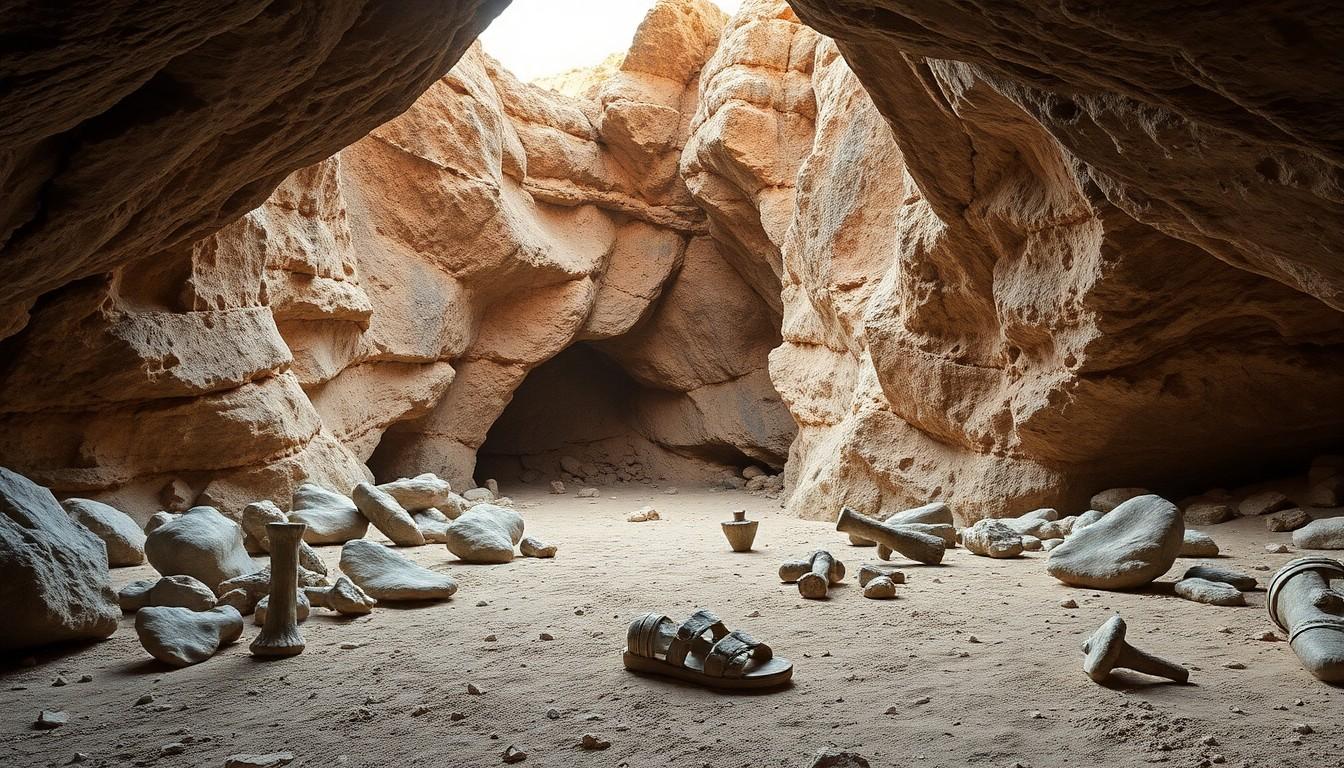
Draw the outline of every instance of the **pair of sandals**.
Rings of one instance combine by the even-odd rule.
[[[708,610],[700,609],[679,626],[663,614],[645,613],[632,622],[627,633],[627,645],[623,657],[624,665],[628,670],[669,677],[704,686],[728,690],[745,690],[777,687],[787,683],[792,676],[793,664],[787,659],[775,658],[769,646],[740,631],[729,631],[721,620]]]

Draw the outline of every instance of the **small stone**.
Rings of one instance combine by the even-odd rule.
[[[1304,735],[1315,733],[1313,729],[1309,724],[1303,723],[1298,723],[1293,726],[1293,732]]]
[[[921,705],[930,703],[931,699],[927,695],[916,699],[911,703],[914,705]]]
[[[1244,499],[1238,504],[1237,511],[1240,516],[1245,517],[1264,515],[1293,507],[1293,503],[1285,494],[1274,490],[1267,490],[1252,494]]]
[[[483,642],[496,642],[497,638],[495,634],[489,634],[483,638]]]
[[[417,705],[411,712],[411,717],[418,717],[428,713],[431,711],[430,708],[424,705]]]
[[[866,598],[883,600],[896,598],[896,584],[892,579],[885,575],[881,575],[871,579],[863,588],[863,593]]]
[[[77,682],[81,683],[85,683],[92,682],[94,678],[89,674],[84,674],[79,678]]]
[[[1256,640],[1268,642],[1277,642],[1283,640],[1274,631],[1266,631],[1255,637]]]
[[[587,487],[580,490],[577,494],[577,498],[598,498],[600,494],[599,490],[594,487]]]
[[[590,750],[605,750],[611,746],[610,742],[604,738],[598,735],[590,733],[585,733],[581,739],[581,744],[582,748]]]
[[[1074,609],[1078,608],[1078,605],[1074,599],[1071,598],[1063,600],[1058,604],[1062,607],[1068,609]]]
[[[1281,554],[1288,553],[1290,550],[1288,546],[1279,542],[1278,544],[1267,544],[1264,548],[1267,553],[1276,554]]]
[[[184,753],[187,749],[187,744],[183,742],[173,742],[162,745],[159,752],[160,756],[171,756]]]
[[[1210,605],[1225,606],[1238,606],[1245,605],[1245,599],[1243,593],[1234,586],[1221,582],[1215,582],[1200,578],[1186,578],[1176,583],[1174,590],[1177,595],[1185,599]]]
[[[650,506],[645,506],[627,516],[627,522],[640,522],[661,520],[661,518],[658,512]]]
[[[808,768],[870,768],[870,764],[867,759],[857,753],[830,748],[826,748],[817,752]]]
[[[554,636],[549,633],[544,632],[539,634],[539,639],[543,641],[550,641],[554,640]]]
[[[467,687],[467,693],[470,695],[481,695],[482,691],[476,685],[472,683],[468,683],[466,687]]]
[[[550,481],[550,494],[561,495],[566,494],[566,488],[564,483],[560,480]]]
[[[64,676],[58,675],[52,683],[52,687],[62,687],[68,685],[68,680]]]
[[[517,748],[513,745],[509,745],[502,754],[502,759],[504,763],[511,764],[520,762],[526,759],[527,753]]]
[[[968,642],[973,643],[979,643],[981,642],[976,635],[970,635],[968,638]]]
[[[550,544],[546,544],[534,537],[523,537],[519,542],[519,550],[522,555],[526,557],[539,558],[550,558],[554,557],[557,551],[556,545]]]
[[[1183,533],[1183,539],[1179,557],[1216,557],[1219,553],[1219,547],[1212,537],[1205,533],[1194,529],[1186,528]]]
[[[546,717],[551,720],[557,720],[561,717],[561,713],[555,708],[549,708],[546,713]]]
[[[753,610],[749,615],[748,613],[748,618],[757,618],[762,615],[759,610]]]
[[[450,713],[449,717],[451,721],[455,722],[460,721],[466,718],[466,715],[463,713],[454,711]]]
[[[90,755],[88,753],[76,752],[66,764],[75,764],[82,763],[90,759]]]
[[[1209,735],[1202,738],[1200,743],[1205,746],[1216,746],[1220,744],[1216,737],[1212,735]]]
[[[1125,488],[1113,488],[1102,491],[1094,495],[1090,501],[1090,509],[1094,509],[1104,513],[1109,513],[1122,503],[1134,498],[1150,494],[1152,492],[1144,488],[1129,487]]]
[[[669,495],[676,495],[679,493],[679,489],[675,487],[670,487],[664,491],[664,494]]]
[[[1226,669],[1241,670],[1246,669],[1246,665],[1241,662],[1228,662],[1223,665]]]
[[[290,752],[278,752],[263,754],[235,754],[226,758],[224,768],[279,768],[292,762],[295,758],[294,754]]]
[[[156,699],[155,694],[151,693],[146,693],[138,698],[134,704],[134,706],[144,706],[153,703]]]
[[[35,728],[42,730],[50,730],[63,726],[69,722],[69,715],[65,711],[41,710],[34,724]]]

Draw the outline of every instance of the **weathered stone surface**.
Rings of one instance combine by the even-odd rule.
[[[448,539],[448,529],[451,524],[451,520],[437,509],[433,507],[413,513],[412,517],[426,543],[446,543]]]
[[[336,611],[344,615],[364,615],[371,612],[377,601],[366,593],[348,577],[342,575],[329,587],[305,587],[303,591],[311,605]]]
[[[1185,571],[1183,578],[1188,579],[1196,578],[1204,580],[1229,584],[1241,591],[1248,591],[1256,588],[1258,583],[1256,578],[1241,572],[1213,565],[1202,565],[1193,566]]]
[[[1269,514],[1264,517],[1265,525],[1268,531],[1277,532],[1294,531],[1311,523],[1313,518],[1305,510],[1298,508],[1293,508]]]
[[[243,629],[243,618],[235,608],[226,605],[203,611],[196,611],[179,607],[146,607],[136,613],[135,628],[142,646],[151,656],[173,667],[183,667],[202,662],[214,655],[224,646],[238,640]]]
[[[1124,487],[1120,488],[1113,488],[1102,491],[1092,496],[1090,500],[1090,507],[1104,513],[1108,513],[1124,502],[1136,497],[1150,494],[1151,492],[1144,488],[1134,487]]]
[[[1209,535],[1203,532],[1187,528],[1184,532],[1179,557],[1216,557],[1220,550],[1214,539]]]
[[[1295,547],[1306,549],[1344,549],[1344,517],[1335,517],[1316,520],[1293,532],[1293,543]]]
[[[212,588],[193,577],[186,575],[173,575],[133,582],[120,590],[118,594],[119,604],[123,612],[134,613],[145,607],[179,607],[195,611],[208,610],[216,605],[216,596]]]
[[[448,504],[452,493],[451,485],[447,481],[442,480],[432,473],[424,473],[413,478],[401,478],[395,481],[378,485],[378,489],[388,494],[400,504],[406,511],[414,513]]]
[[[1243,593],[1233,585],[1225,582],[1208,580],[1196,577],[1187,577],[1177,582],[1174,588],[1176,594],[1188,600],[1219,606],[1240,606],[1246,604]]]
[[[1209,525],[1222,523],[1234,518],[1237,514],[1229,500],[1205,499],[1201,498],[1190,502],[1186,506],[1183,513],[1185,521],[1191,525]]]
[[[1050,551],[1046,566],[1052,576],[1070,585],[1103,589],[1127,589],[1144,585],[1164,574],[1174,563],[1183,545],[1184,522],[1175,505],[1155,495],[1135,497],[1121,504],[1099,521],[1074,534]]]
[[[70,516],[101,539],[106,547],[109,566],[116,567],[139,565],[144,562],[145,533],[132,518],[112,506],[88,499],[73,498],[64,500],[62,504]]]
[[[962,545],[973,554],[997,558],[1007,558],[1019,556],[1025,550],[1021,533],[999,520],[987,519],[978,521],[972,526],[962,531]]]
[[[352,492],[352,498],[359,511],[368,519],[371,524],[399,546],[419,546],[425,544],[425,539],[414,519],[391,495],[367,483],[359,483]]]
[[[1294,507],[1292,500],[1282,492],[1270,489],[1251,494],[1239,502],[1237,506],[1237,513],[1242,516],[1259,516]]]
[[[447,548],[461,560],[474,563],[504,563],[513,560],[515,546],[523,538],[524,520],[517,512],[490,504],[478,504],[456,519],[447,531]]]
[[[557,546],[553,544],[547,544],[533,537],[523,537],[519,542],[519,550],[520,554],[526,557],[539,558],[551,558],[555,557],[557,550]]]
[[[71,518],[48,490],[9,470],[0,467],[0,605],[6,606],[5,629],[0,635],[0,650],[16,650],[67,641],[107,637],[115,631],[120,610],[110,583],[105,545],[97,536]]]
[[[308,619],[311,609],[311,604],[306,592],[307,587],[297,590],[296,609],[296,622],[301,623]],[[264,626],[268,611],[270,594],[257,601],[253,609],[254,623],[258,626]]]
[[[297,488],[293,494],[291,511],[288,516],[291,522],[305,523],[304,541],[310,544],[343,544],[350,540],[362,538],[367,534],[368,518],[361,514],[353,501],[349,498],[311,483],[304,483]]]
[[[447,599],[457,591],[457,584],[449,577],[413,563],[382,544],[366,540],[355,540],[343,545],[340,563],[340,570],[369,596],[381,601],[414,601]]]
[[[173,520],[160,525],[147,535],[145,549],[148,562],[162,575],[189,575],[215,589],[224,581],[250,573],[254,570],[254,564],[244,548],[242,527],[211,507],[199,506],[189,510]]]

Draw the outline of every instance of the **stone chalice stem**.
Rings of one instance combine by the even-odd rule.
[[[261,631],[250,647],[251,654],[259,656],[292,656],[302,652],[306,644],[297,623],[298,551],[306,525],[301,523],[273,522],[266,525],[270,546],[271,568],[271,588],[266,619]]]
[[[1344,683],[1344,593],[1332,587],[1331,580],[1344,579],[1344,562],[1325,557],[1314,556],[1297,559],[1288,563],[1273,576],[1268,587],[1266,606],[1273,622],[1287,633],[1290,646],[1308,671],[1321,680],[1332,683]]]

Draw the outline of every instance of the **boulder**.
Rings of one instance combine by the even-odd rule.
[[[461,560],[472,563],[509,563],[514,557],[514,547],[522,538],[524,527],[523,518],[515,511],[490,504],[478,504],[459,517],[447,531],[447,548]]]
[[[1344,475],[1334,475],[1312,484],[1308,489],[1304,502],[1306,506],[1321,508],[1331,508],[1344,506]]]
[[[463,513],[472,506],[471,504],[458,494],[450,492],[447,496],[445,502],[437,507],[438,511],[450,520],[455,520]]]
[[[1154,495],[1142,495],[1121,503],[1099,521],[1075,533],[1050,551],[1047,568],[1052,576],[1069,585],[1102,589],[1129,589],[1149,583],[1167,571],[1175,561],[1183,545],[1184,523],[1182,515],[1173,503]]]
[[[79,498],[63,500],[62,505],[69,515],[103,541],[107,551],[108,562],[111,567],[135,566],[144,562],[145,533],[130,516],[111,506],[97,501]]]
[[[1248,591],[1256,588],[1258,583],[1256,578],[1247,574],[1213,565],[1206,565],[1200,564],[1187,569],[1182,578],[1187,579],[1195,578],[1229,584],[1241,591]]]
[[[1313,519],[1306,511],[1300,508],[1293,508],[1269,514],[1264,517],[1266,529],[1271,532],[1285,532],[1297,530],[1311,523]]]
[[[496,494],[488,488],[480,487],[468,489],[461,494],[464,499],[469,502],[489,502],[495,500]]]
[[[0,634],[0,651],[16,650],[65,641],[104,638],[114,633],[121,613],[110,582],[106,547],[96,535],[70,517],[49,491],[16,473],[0,467],[0,604],[5,607],[5,629]]]
[[[195,611],[209,610],[217,604],[215,592],[202,582],[188,575],[174,575],[157,578],[135,581],[122,588],[118,594],[119,605],[124,612],[133,613],[147,607],[179,607]]]
[[[341,571],[366,593],[379,601],[414,601],[447,599],[457,591],[457,584],[447,575],[435,572],[414,563],[379,543],[362,539],[349,542],[343,546],[339,566]]]
[[[368,483],[358,483],[352,492],[354,503],[371,524],[399,546],[419,546],[425,544],[425,539],[412,516],[389,494]]]
[[[443,513],[438,509],[433,507],[413,513],[412,517],[427,543],[446,543],[448,539],[447,531],[453,522]]]
[[[269,565],[261,569],[223,582],[216,587],[216,591],[221,597],[235,590],[243,590],[249,597],[252,607],[271,591],[271,570]],[[326,586],[328,581],[325,575],[314,572],[300,566],[297,571],[296,581],[298,588]],[[250,609],[242,613],[252,612]]]
[[[200,612],[178,607],[147,607],[136,613],[135,628],[143,648],[159,661],[180,668],[201,662],[211,657],[224,646],[237,640],[242,635],[243,621],[241,614],[231,606],[225,605]]]
[[[1137,497],[1152,494],[1148,489],[1133,487],[1123,487],[1107,489],[1096,494],[1091,498],[1090,507],[1103,513],[1108,513],[1124,502]]]
[[[446,505],[453,494],[450,483],[431,473],[424,473],[412,478],[403,478],[376,486],[380,490],[394,498],[406,511],[413,513]]]
[[[962,532],[962,545],[973,554],[995,558],[1009,558],[1018,556],[1025,550],[1021,534],[1001,520],[989,518],[980,520]]]
[[[145,549],[150,564],[162,575],[189,575],[216,589],[220,583],[252,572],[255,566],[244,547],[242,527],[211,507],[198,506],[156,528],[147,535]]]
[[[369,521],[359,510],[351,499],[312,483],[304,483],[297,488],[292,496],[291,510],[288,517],[291,522],[303,523],[307,526],[302,539],[312,545],[331,544],[343,544],[351,540],[362,538],[366,535]]]
[[[1219,606],[1241,606],[1246,604],[1243,593],[1233,585],[1220,581],[1213,581],[1195,577],[1183,579],[1176,583],[1174,590],[1177,595],[1188,600]]]
[[[254,555],[270,553],[266,527],[271,522],[288,522],[287,516],[277,505],[267,499],[247,504],[237,519],[244,531],[244,546],[249,553]]]
[[[156,512],[149,517],[143,527],[143,532],[147,535],[162,525],[175,519],[180,515],[162,510]]]
[[[1070,533],[1080,530],[1101,520],[1106,514],[1098,510],[1093,509],[1080,514],[1074,522]]]
[[[1290,508],[1294,506],[1292,500],[1285,494],[1276,490],[1264,490],[1250,495],[1243,499],[1237,506],[1237,514],[1244,517],[1263,515]]]
[[[1344,549],[1344,517],[1335,517],[1316,520],[1293,532],[1293,543],[1295,547],[1303,549],[1316,549],[1329,550]]]
[[[533,537],[524,537],[519,542],[519,550],[520,554],[526,557],[539,558],[550,558],[554,557],[557,551],[557,546],[553,544],[547,544]]]
[[[1183,534],[1182,544],[1179,557],[1216,557],[1219,553],[1219,547],[1212,537],[1205,533],[1191,529],[1186,529]]]
[[[1189,502],[1186,506],[1183,514],[1186,522],[1193,525],[1209,525],[1222,523],[1234,518],[1237,514],[1229,500],[1201,497]]]

